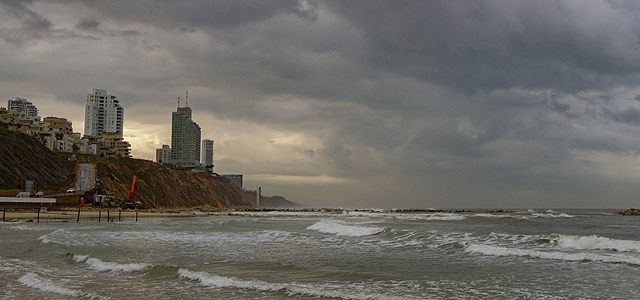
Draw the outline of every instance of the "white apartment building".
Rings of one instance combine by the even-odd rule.
[[[10,112],[12,110],[20,112],[25,112],[26,117],[27,116],[34,117],[38,116],[38,110],[35,105],[34,105],[26,99],[20,98],[16,98],[14,99],[8,100],[7,108]]]
[[[156,149],[156,163],[161,163],[159,164],[166,163],[170,163],[171,154],[171,150],[169,145],[163,145],[162,148]]]
[[[124,108],[120,106],[119,101],[115,95],[108,95],[106,90],[94,89],[92,94],[87,94],[87,100],[85,112],[85,128],[84,135],[87,136],[101,137],[103,132],[118,133],[122,136],[123,130]]]

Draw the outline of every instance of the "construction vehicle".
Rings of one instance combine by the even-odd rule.
[[[136,179],[137,177],[134,175],[131,189],[129,197],[123,202],[123,208],[128,209],[126,208],[134,209],[138,206],[134,200],[134,196]]]

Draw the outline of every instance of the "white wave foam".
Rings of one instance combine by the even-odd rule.
[[[50,237],[64,232],[64,229],[59,229],[55,231],[44,235],[39,237],[38,240],[39,240],[44,244],[46,244],[55,241]]]
[[[612,239],[604,237],[599,237],[594,235],[590,236],[573,236],[561,235],[557,241],[557,245],[562,248],[577,249],[590,249],[607,250],[640,252],[640,241],[622,240]]]
[[[503,218],[510,217],[509,215],[503,214],[484,213],[483,213],[477,213],[473,215],[477,217],[495,218]]]
[[[237,211],[230,214],[238,216],[263,217],[322,217],[332,215],[339,215],[343,212],[338,213],[334,212],[314,211],[277,211],[255,212],[247,212]],[[208,213],[214,215],[227,216],[231,213],[227,212],[215,212],[211,213]]]
[[[626,263],[640,265],[640,257],[620,254],[614,254],[608,255],[591,253],[579,252],[546,251],[527,249],[522,249],[494,246],[490,245],[470,244],[466,247],[465,251],[472,253],[475,253],[494,256],[516,256],[536,258],[569,261],[591,261],[611,263]]]
[[[338,222],[330,220],[323,219],[312,225],[307,227],[308,230],[315,230],[319,232],[335,234],[339,236],[364,236],[373,235],[382,232],[384,228],[375,227],[371,227],[355,226],[342,224]]]
[[[196,281],[205,286],[217,288],[233,288],[246,289],[265,292],[275,292],[282,291],[288,294],[307,295],[305,296],[347,299],[401,299],[403,298],[373,293],[359,292],[346,292],[343,290],[353,290],[347,286],[340,290],[335,290],[336,286],[316,286],[304,284],[287,283],[289,284],[272,283],[256,280],[244,280],[216,275],[201,271],[192,271],[182,268],[178,270],[179,276]]]
[[[144,263],[140,263],[120,264],[112,262],[106,262],[96,258],[92,258],[87,255],[74,255],[73,260],[77,262],[83,262],[87,264],[91,268],[103,272],[109,271],[114,272],[132,272],[141,271],[152,267],[152,265]]]
[[[430,220],[451,221],[462,220],[466,219],[466,216],[460,214],[448,213],[427,213],[429,214],[421,213],[415,213],[404,214],[400,213],[393,216],[398,219],[409,220]]]
[[[34,273],[28,273],[18,279],[18,283],[19,282],[29,287],[37,289],[46,292],[54,293],[66,296],[82,296],[84,293],[79,290],[70,289],[62,286],[57,285],[53,283],[49,279],[43,278]]]
[[[551,210],[543,211],[545,212],[540,212],[530,209],[526,211],[525,215],[520,215],[521,220],[522,219],[539,218],[572,218],[575,216],[565,213],[559,213],[555,211]]]
[[[545,213],[543,214],[533,214],[536,216],[547,218],[572,218],[575,216],[564,213],[557,214],[555,213]]]

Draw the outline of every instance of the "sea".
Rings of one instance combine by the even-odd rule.
[[[120,222],[97,222],[97,220],[0,223],[0,299],[367,299],[638,299],[640,290],[640,216],[622,216],[611,210],[533,210],[506,212],[448,212],[377,210],[311,210],[307,211],[274,211],[198,213],[198,218],[184,212],[184,217],[127,219]]]

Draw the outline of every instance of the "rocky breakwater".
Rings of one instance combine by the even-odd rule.
[[[623,215],[640,215],[640,209],[638,209],[633,208],[620,212],[618,212],[618,214]]]

